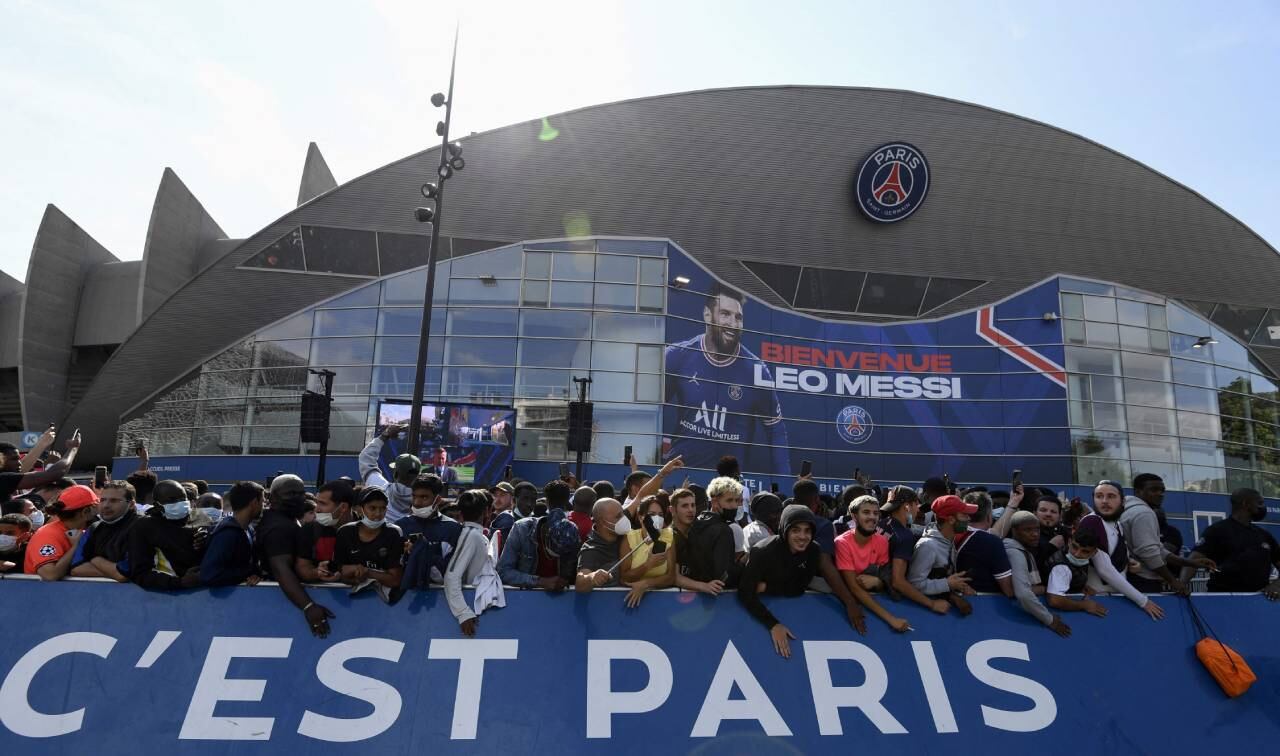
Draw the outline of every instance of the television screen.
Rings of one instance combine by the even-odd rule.
[[[512,463],[515,446],[515,410],[507,407],[448,403],[422,404],[420,444],[416,454],[423,463],[423,471],[438,474],[450,487],[490,486],[502,480],[506,467]],[[390,425],[409,422],[411,406],[408,400],[382,400],[378,406],[375,432],[380,433]],[[405,439],[403,435],[391,439],[384,447],[382,463],[388,463],[405,450]]]

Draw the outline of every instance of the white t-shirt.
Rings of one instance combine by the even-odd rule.
[[[736,554],[745,551],[745,535],[742,527],[736,522],[732,522],[730,526],[733,533],[734,541],[734,548]]]
[[[1067,565],[1060,564],[1054,566],[1050,571],[1046,587],[1046,593],[1054,595],[1065,596],[1070,592],[1071,570]]]

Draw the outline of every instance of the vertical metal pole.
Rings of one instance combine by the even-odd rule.
[[[317,491],[325,482],[325,476],[329,437],[329,423],[331,414],[332,391],[335,372],[327,370],[320,371],[324,381],[324,394],[326,399],[325,426],[324,438],[320,443],[316,485]]]
[[[452,56],[438,171],[438,190],[429,251],[420,336],[410,417],[405,452],[418,455],[420,451],[421,413],[429,352],[430,328],[433,306],[434,288],[444,201],[446,180],[439,173],[439,168],[443,168],[449,161],[449,131],[454,92],[458,30],[456,26]]]

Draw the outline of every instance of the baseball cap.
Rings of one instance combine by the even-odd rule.
[[[293,474],[283,474],[275,477],[272,482],[270,488],[270,493],[273,498],[278,498],[294,496],[301,496],[305,494],[305,485],[301,478]]]
[[[575,524],[568,520],[564,511],[560,509],[551,509],[547,516],[546,543],[548,551],[558,557],[572,555],[576,553],[580,546],[581,540],[578,528]]]
[[[388,503],[389,499],[382,487],[370,486],[363,489],[359,498],[359,504],[362,505],[368,502],[377,499]]]
[[[514,494],[514,488],[511,483],[504,481],[500,481],[491,487],[489,491],[502,491],[506,493]]]
[[[74,485],[62,491],[58,498],[64,511],[74,511],[98,503],[100,499],[92,489],[84,485]]]
[[[412,454],[405,453],[396,457],[395,461],[391,465],[392,470],[398,471],[403,470],[408,470],[415,474],[421,470],[422,464],[418,457]]]
[[[933,500],[932,511],[939,520],[962,513],[971,515],[978,511],[978,506],[973,504],[966,504],[956,495],[946,495]]]
[[[894,487],[889,491],[887,501],[880,506],[880,511],[886,513],[891,513],[895,511],[905,504],[915,502],[919,502],[919,496],[914,489],[904,485],[899,485]]]

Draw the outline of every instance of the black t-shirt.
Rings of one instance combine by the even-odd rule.
[[[881,524],[880,529],[888,537],[890,560],[899,559],[909,563],[914,552],[914,546],[919,537],[908,527],[903,525],[894,518],[888,517]]]
[[[297,541],[300,528],[295,518],[279,510],[269,509],[264,512],[256,533],[254,545],[258,563],[268,575],[272,574],[270,561],[272,557],[287,556],[291,567],[297,551]]]
[[[1200,543],[1196,545],[1195,550],[1217,562],[1218,571],[1211,573],[1208,585],[1210,592],[1252,592],[1261,590],[1268,584],[1271,567],[1280,562],[1280,548],[1275,537],[1267,530],[1255,524],[1243,524],[1231,517],[1210,526],[1205,532]]]
[[[322,525],[317,522],[312,521],[301,526],[298,533],[296,557],[310,560],[317,565],[323,562],[333,560],[337,532],[337,528]]]
[[[23,473],[0,473],[0,503],[7,502],[11,499],[12,493],[17,490],[23,477]]]
[[[334,566],[361,565],[372,569],[385,570],[400,564],[403,552],[404,538],[401,530],[393,524],[388,523],[381,527],[372,541],[364,541],[359,534],[359,522],[346,524],[338,529],[334,551]]]
[[[131,504],[123,517],[115,523],[108,523],[101,521],[95,524],[87,536],[87,540],[82,552],[83,560],[88,561],[95,557],[102,557],[112,562],[118,562],[125,558],[128,552],[128,536],[130,529],[140,517]]]

